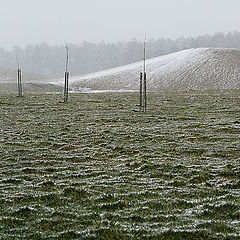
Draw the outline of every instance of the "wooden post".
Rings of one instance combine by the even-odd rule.
[[[147,86],[146,85],[147,75],[145,71],[144,76],[143,86],[144,88],[144,108],[143,106],[145,112],[147,109]]]
[[[23,95],[22,82],[22,71],[20,68],[20,97],[24,96]]]
[[[18,96],[21,97],[23,96],[22,85],[22,72],[20,68],[18,68]]]
[[[17,74],[17,80],[18,82],[17,81],[18,85],[18,95],[20,98],[20,70],[18,67]]]
[[[18,57],[16,54],[16,61],[18,69],[17,72],[18,89],[18,96],[21,97],[23,96],[22,85],[22,69],[21,71],[19,64]]]
[[[143,81],[142,83],[143,79],[143,75],[141,71],[140,74],[140,91],[139,95],[140,105],[139,111],[141,112],[143,109],[143,98],[142,94],[143,88]]]
[[[67,103],[68,99],[68,95],[69,83],[69,74],[68,70],[69,54],[69,50],[67,45],[65,42],[66,52],[66,62],[65,77],[64,92],[64,103]]]
[[[68,99],[68,93],[69,79],[69,72],[65,72],[65,78],[64,93],[64,103],[67,103]]]

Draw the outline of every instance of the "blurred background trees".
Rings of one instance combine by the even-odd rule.
[[[107,43],[103,42],[96,44],[85,41],[80,44],[69,44],[70,56],[70,69],[71,75],[79,75],[102,70],[127,64],[142,60],[143,48],[143,42],[137,40],[137,39],[133,39],[128,42]],[[47,79],[62,77],[64,71],[65,61],[65,46],[51,46],[45,43],[41,43],[37,45],[29,45],[24,48],[14,47],[11,51],[7,51],[0,47],[0,67],[14,69],[16,68],[15,56],[17,55],[20,59],[22,68],[27,72],[40,76]],[[161,38],[156,40],[150,39],[147,44],[147,58],[155,57],[190,48],[207,47],[213,47],[236,48],[240,49],[240,32],[232,32],[225,34],[221,33],[217,33],[213,35],[206,35],[193,38],[194,37],[186,38],[182,37],[175,40]]]

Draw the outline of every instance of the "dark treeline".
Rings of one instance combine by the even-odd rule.
[[[135,39],[128,42],[104,43],[94,44],[86,41],[81,44],[69,44],[70,54],[70,69],[71,75],[77,75],[106,69],[134,62],[139,61],[143,58],[143,43]],[[65,67],[65,46],[51,46],[45,43],[43,43],[36,45],[29,45],[23,49],[15,47],[10,51],[6,51],[0,47],[0,67],[16,69],[16,55],[17,55],[21,66],[25,71],[34,74],[47,78],[62,77]],[[215,47],[236,48],[240,49],[240,32],[231,32],[227,34],[219,33],[212,35],[206,35],[193,38],[179,38],[175,40],[167,39],[150,40],[147,44],[147,57],[150,58],[190,48],[205,47]]]

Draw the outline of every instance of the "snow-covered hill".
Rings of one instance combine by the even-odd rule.
[[[163,56],[147,60],[148,88],[150,90],[176,90],[199,89],[240,89],[240,50],[233,49],[199,48],[197,49],[190,49]],[[140,62],[135,63],[124,66],[90,74],[83,76],[78,76],[70,78],[70,85],[73,90],[80,91],[83,89],[102,90],[137,90],[139,87],[139,73],[144,63]]]

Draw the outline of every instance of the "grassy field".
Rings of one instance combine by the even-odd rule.
[[[240,91],[210,92],[190,92],[180,93],[149,94],[149,110],[145,113],[138,113],[138,97],[136,93],[71,94],[68,104],[62,104],[62,95],[27,95],[22,98],[11,95],[0,95],[0,239],[215,239],[240,239]]]

